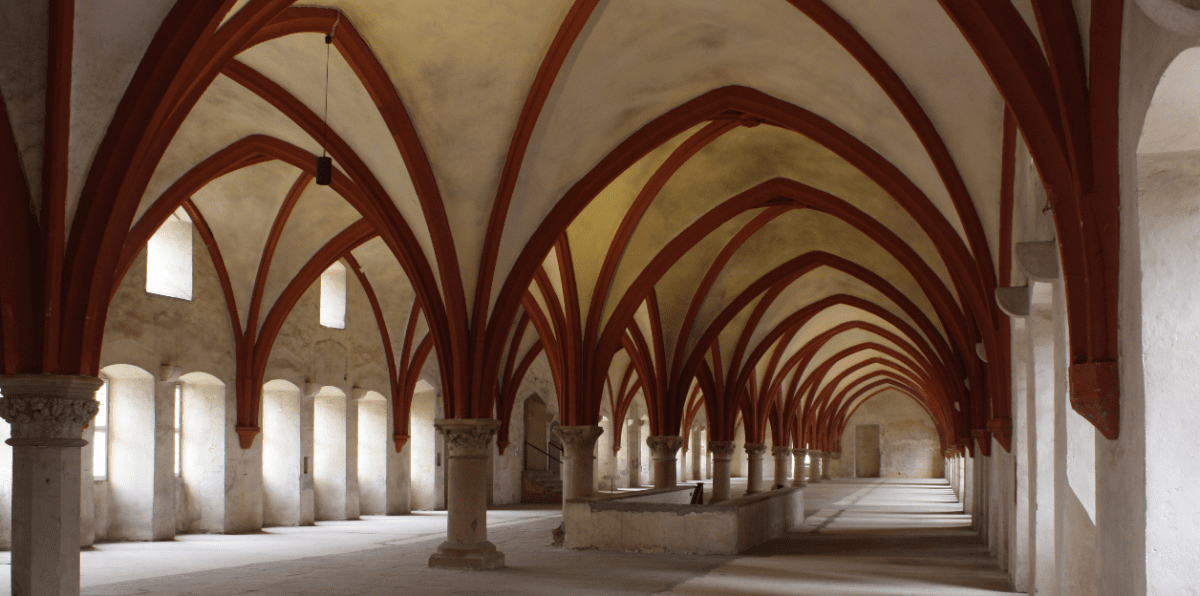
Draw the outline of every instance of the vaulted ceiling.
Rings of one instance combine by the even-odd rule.
[[[109,183],[92,158],[125,146],[150,157],[120,189],[130,233],[118,242],[126,262],[160,223],[181,205],[200,216],[223,257],[231,309],[245,335],[259,334],[292,285],[305,286],[330,262],[347,257],[377,295],[391,350],[408,354],[428,328],[451,416],[488,416],[509,408],[521,363],[543,350],[552,364],[565,424],[595,423],[605,399],[612,409],[633,379],[645,390],[656,432],[677,430],[692,396],[703,398],[715,435],[729,435],[740,415],[749,436],[761,437],[767,424],[804,442],[833,433],[858,404],[891,386],[924,404],[948,443],[1006,413],[1007,325],[991,300],[996,284],[1007,285],[1012,171],[1023,121],[1009,112],[969,19],[983,14],[1002,38],[1017,39],[1044,61],[1040,40],[1064,25],[1074,29],[1086,60],[1091,12],[1084,0],[1004,0],[986,7],[964,0],[750,0],[735,2],[612,0],[455,1],[349,0],[298,6],[279,0],[196,3],[196,8],[148,0],[136,4],[78,3],[74,38],[66,229]],[[43,150],[22,116],[37,111],[10,83],[3,86],[15,144],[34,183]],[[311,164],[325,151],[337,169],[332,187],[314,185]],[[135,144],[113,126],[155,126]],[[159,99],[138,117],[138,93]]]

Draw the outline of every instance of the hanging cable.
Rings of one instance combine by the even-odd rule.
[[[340,11],[329,33],[325,36],[326,50],[326,61],[323,118],[323,128],[321,141],[322,155],[317,159],[316,168],[316,184],[328,186],[332,181],[332,158],[327,155],[328,112],[329,94],[330,63],[331,49],[335,34],[337,25],[340,20]]]

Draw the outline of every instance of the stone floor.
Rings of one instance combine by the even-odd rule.
[[[944,481],[891,481],[839,480],[810,486],[806,491],[806,524],[795,532],[736,557],[647,554],[564,550],[550,546],[550,531],[561,522],[558,509],[538,505],[489,511],[489,536],[506,555],[507,570],[480,573],[429,570],[425,562],[444,537],[445,513],[422,513],[399,517],[370,517],[350,522],[323,522],[314,527],[269,529],[260,533],[239,536],[183,535],[173,542],[102,544],[81,554],[83,595],[277,595],[438,594],[671,595],[706,596],[721,594],[758,595],[971,595],[1011,593],[1006,577],[978,539],[966,527],[968,522]],[[0,594],[8,594],[8,553],[0,553]]]

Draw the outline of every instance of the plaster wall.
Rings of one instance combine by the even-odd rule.
[[[360,499],[360,513],[366,515],[383,515],[387,509],[387,464],[389,448],[394,452],[394,446],[390,446],[387,421],[388,407],[381,395],[375,394],[358,401],[358,475]]]
[[[831,459],[830,476],[837,478],[854,477],[856,452],[854,429],[859,425],[880,424],[880,477],[935,478],[943,476],[943,459],[940,454],[940,444],[937,430],[927,413],[911,398],[893,390],[887,390],[864,402],[851,416],[847,422],[840,446],[840,457]]]
[[[436,431],[433,424],[436,414],[437,395],[433,390],[414,394],[411,407],[410,433],[411,437],[408,443],[412,483],[411,496],[411,509],[415,511],[432,510],[436,508],[436,497],[435,467],[438,463],[435,455]]]
[[[153,534],[155,459],[155,397],[154,378],[148,373],[135,367],[118,365],[104,369],[111,377],[109,381],[109,466],[107,478],[108,525],[105,537],[114,540],[152,540]]]
[[[226,464],[227,444],[224,440],[227,398],[225,388],[206,375],[193,382],[189,378],[184,380],[182,400],[183,404],[183,453],[181,485],[184,517],[177,520],[177,527],[184,532],[218,533],[225,531]]]
[[[1068,404],[1069,394],[1067,343],[1066,302],[1063,283],[1057,281],[1053,284],[1054,296],[1053,307],[1054,329],[1054,374],[1055,458],[1064,465],[1056,466],[1056,490],[1055,513],[1058,519],[1056,525],[1055,554],[1058,560],[1059,594],[1063,596],[1095,594],[1095,526],[1086,509],[1087,496],[1081,494],[1082,487],[1071,482],[1072,444],[1080,439],[1072,435],[1071,416],[1078,416]],[[1085,461],[1076,461],[1076,478],[1094,476],[1094,466]],[[1079,456],[1076,448],[1074,455]]]
[[[269,381],[265,386],[263,396],[263,434],[264,492],[264,526],[297,526],[301,522],[302,479],[308,475],[304,473],[304,458],[301,447],[301,390],[287,381]]]
[[[1141,243],[1141,361],[1144,377],[1146,538],[1148,587],[1147,593],[1188,593],[1200,580],[1200,556],[1188,545],[1194,541],[1194,529],[1200,525],[1196,496],[1200,491],[1200,464],[1194,456],[1198,442],[1193,418],[1180,413],[1194,408],[1200,381],[1200,316],[1200,290],[1196,282],[1200,237],[1196,232],[1200,217],[1200,169],[1196,163],[1200,150],[1140,155],[1138,159],[1139,189],[1138,211]]]
[[[1008,571],[1015,590],[1020,591],[1029,591],[1033,548],[1032,539],[1032,518],[1031,504],[1035,503],[1031,476],[1032,446],[1031,426],[1029,421],[1031,413],[1027,390],[1029,362],[1028,345],[1025,318],[1012,319],[1011,341],[1012,365],[1012,409],[1013,431],[1011,443],[1014,462],[1013,471],[1013,481],[1014,499],[1012,515],[1009,519],[1009,535],[1010,539]]]

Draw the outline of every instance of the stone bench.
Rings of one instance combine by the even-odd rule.
[[[563,509],[565,536],[564,546],[568,548],[681,553],[734,555],[795,528],[803,522],[803,489],[797,487],[768,491],[707,505],[689,505],[693,487],[687,485],[673,488],[642,491],[636,493],[568,500]]]

